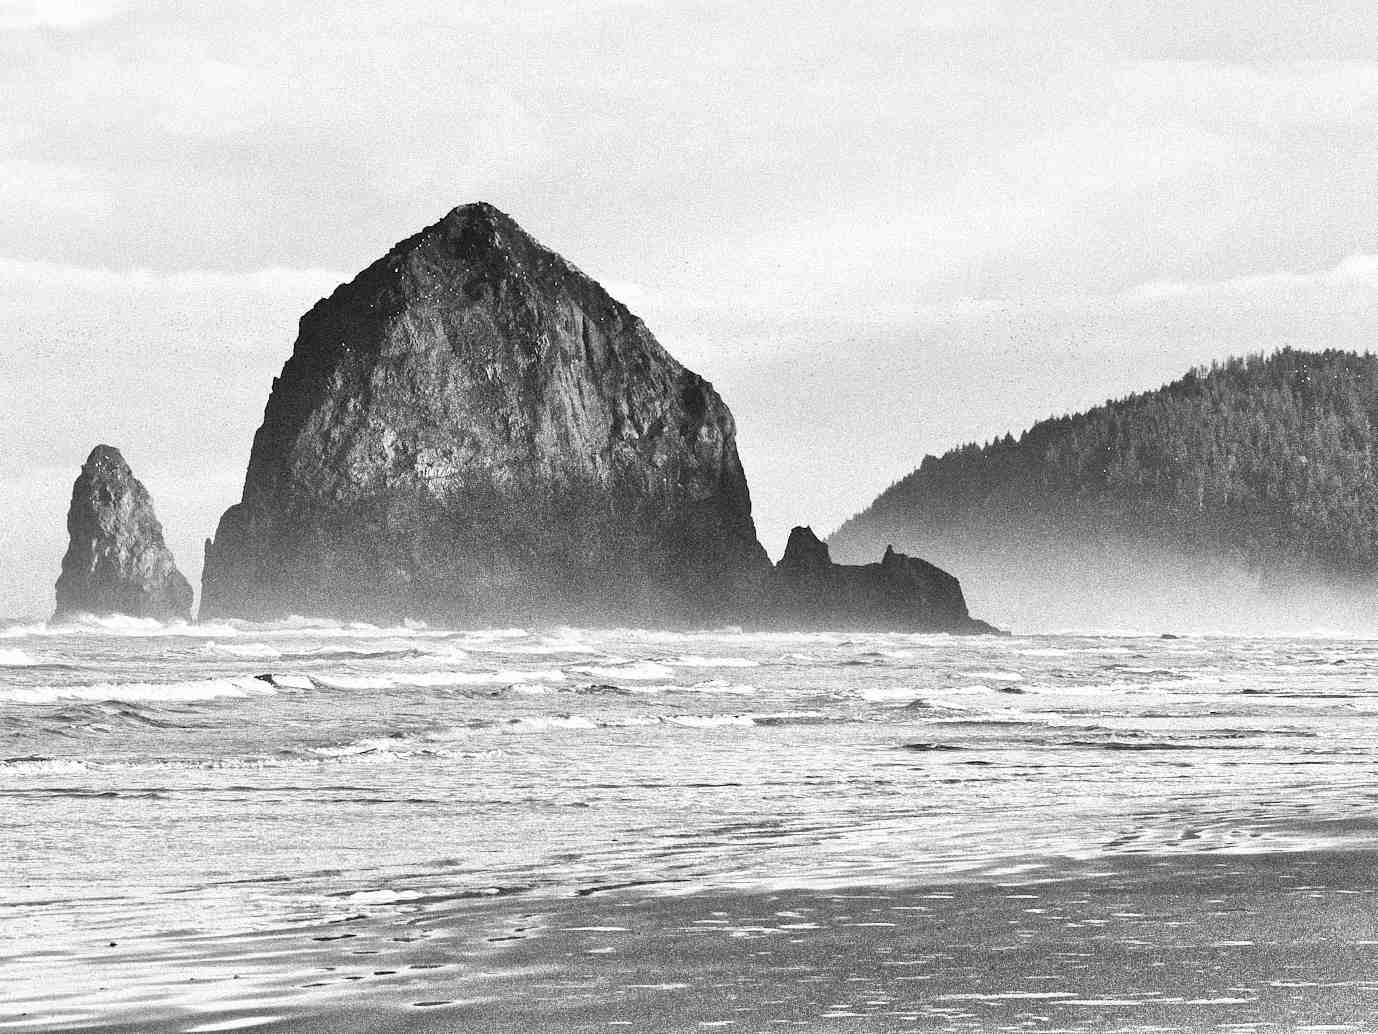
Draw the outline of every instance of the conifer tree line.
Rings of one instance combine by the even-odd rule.
[[[1040,421],[1016,439],[1010,434],[982,445],[971,442],[940,457],[931,456],[840,529],[835,540],[867,534],[914,543],[964,524],[1051,535],[1144,534],[1191,548],[1210,548],[1255,565],[1318,565],[1356,575],[1378,571],[1378,489],[1374,477],[1375,430],[1378,426],[1378,358],[1368,352],[1280,350],[1196,368],[1168,386],[1105,403],[1084,413]]]

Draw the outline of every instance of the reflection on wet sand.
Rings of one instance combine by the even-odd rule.
[[[121,1017],[100,1022],[75,998],[44,1021],[43,1029],[184,1032],[240,1029],[301,1034],[344,1030],[441,1031],[743,1030],[884,1031],[914,1029],[1030,1031],[1369,1030],[1378,1005],[1378,854],[1309,852],[1267,855],[1136,857],[1080,864],[1051,860],[1017,874],[911,886],[673,894],[663,887],[615,890],[554,899],[517,894],[475,897],[409,915],[382,910],[345,916],[326,928],[230,938],[191,938],[173,948],[179,978],[160,987],[147,979],[161,957],[130,950],[102,976],[116,986],[126,976],[143,991],[120,1002]]]

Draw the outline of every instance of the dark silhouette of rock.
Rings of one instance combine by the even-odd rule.
[[[742,619],[742,601],[757,598],[771,566],[756,537],[732,416],[710,384],[668,355],[638,318],[588,277],[529,237],[512,219],[486,204],[469,204],[402,243],[305,314],[293,354],[276,380],[253,445],[242,501],[226,511],[206,549],[202,614],[262,619],[295,613],[375,620],[414,618],[471,622],[692,623]]]
[[[771,584],[769,612],[777,625],[800,629],[943,631],[970,633],[996,632],[990,625],[970,617],[958,579],[928,562],[887,549],[880,563],[853,566],[832,563],[829,548],[807,527],[793,528],[784,555],[776,566]]]
[[[193,588],[178,570],[166,543],[149,494],[116,448],[99,444],[90,454],[74,485],[67,521],[69,544],[56,585],[56,620],[83,612],[100,615],[121,614],[165,620],[189,620],[193,601]]]

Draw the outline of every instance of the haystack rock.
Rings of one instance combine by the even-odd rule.
[[[887,549],[879,564],[845,565],[832,563],[828,546],[807,527],[793,528],[784,555],[776,567],[770,594],[774,622],[792,628],[924,631],[981,633],[997,631],[985,623],[970,617],[958,578],[925,561]]]
[[[193,599],[192,587],[176,567],[146,487],[136,478],[117,448],[99,444],[90,454],[75,483],[67,520],[69,544],[56,585],[56,620],[82,613],[101,615],[120,614],[164,620],[189,620]]]
[[[757,539],[732,416],[711,385],[667,354],[637,317],[594,282],[488,204],[462,206],[402,243],[305,314],[293,352],[275,383],[252,449],[242,500],[226,512],[206,550],[202,615],[263,619],[302,613],[378,621],[405,618],[475,622],[696,623],[743,618],[743,601],[756,599],[771,570]]]

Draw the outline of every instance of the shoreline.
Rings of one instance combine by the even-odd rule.
[[[445,1031],[742,1030],[1294,1030],[1317,1024],[1331,1030],[1363,1030],[1378,1008],[1378,851],[1323,850],[1263,854],[1119,855],[1088,862],[1052,860],[1042,868],[1002,876],[934,880],[902,886],[670,893],[624,888],[569,898],[491,897],[414,915],[390,928],[280,931],[205,945],[211,956],[228,963],[200,1002],[65,1022],[0,1013],[0,1030],[97,1031],[115,1034],[232,1030],[310,1034],[356,1030],[416,1034]],[[238,981],[236,959],[255,960],[271,978]],[[174,972],[179,958],[171,940],[160,960]],[[334,949],[327,966],[303,945]]]

